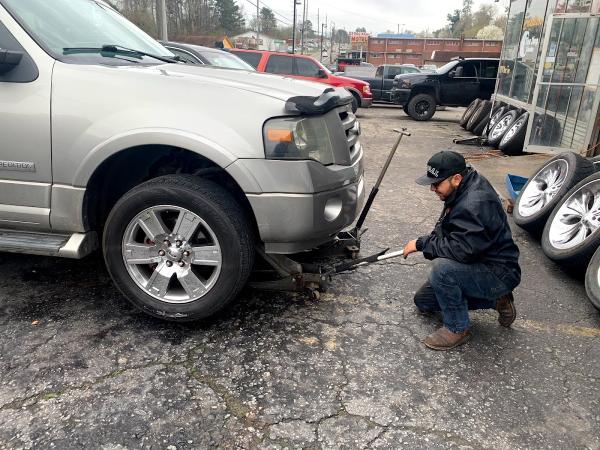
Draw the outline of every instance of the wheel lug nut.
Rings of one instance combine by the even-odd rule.
[[[173,262],[171,261],[167,261],[166,264],[167,267],[171,267],[173,264]]]
[[[169,246],[172,244],[168,241],[170,240],[164,240],[164,245]]]
[[[184,267],[185,266],[185,262],[183,261],[181,261],[177,264],[181,267]]]
[[[186,251],[183,252],[183,254],[185,257],[189,257],[190,256],[190,252],[186,250]]]
[[[182,245],[182,241],[178,240],[176,242],[176,246],[179,247],[183,246]]]
[[[164,250],[161,250],[158,252],[159,256],[163,257],[161,256],[165,256],[165,252]]]

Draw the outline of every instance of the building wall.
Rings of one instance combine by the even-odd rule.
[[[424,38],[392,38],[370,37],[366,48],[367,54],[367,61],[375,65],[384,64],[413,64],[420,66],[433,59],[432,56],[434,51],[443,51],[456,52],[455,56],[459,56],[463,52],[481,52],[487,54],[491,57],[500,55],[502,45],[502,41],[490,41],[474,39],[446,39]]]

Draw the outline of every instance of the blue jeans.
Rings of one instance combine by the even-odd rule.
[[[480,263],[466,264],[444,258],[434,259],[428,282],[423,285],[415,295],[414,299],[416,306],[422,311],[427,312],[442,311],[444,326],[451,331],[457,333],[469,330],[469,317],[468,310],[483,309],[495,309],[498,298],[509,293],[514,290],[503,281],[485,265]]]

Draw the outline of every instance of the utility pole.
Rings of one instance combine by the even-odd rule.
[[[303,5],[303,16],[302,23],[301,44],[301,54],[304,54],[305,41],[306,23],[306,18],[307,10],[308,0],[304,0]]]
[[[295,52],[296,36],[296,31],[297,5],[300,4],[297,0],[293,0],[293,24],[292,45],[292,54],[296,53]]]
[[[157,13],[159,25],[159,33],[160,39],[164,41],[168,41],[167,18],[166,4],[166,0],[160,0],[156,3],[160,10]]]
[[[257,49],[259,49],[259,43],[260,23],[259,1],[260,0],[256,0],[256,41]]]
[[[320,62],[324,61],[323,60],[323,48],[324,32],[324,28],[328,27],[326,23],[322,23],[324,24],[321,24],[321,30],[320,49]]]
[[[335,26],[335,22],[332,22],[331,32],[330,41],[329,61],[331,63],[332,61],[334,45],[334,36]]]

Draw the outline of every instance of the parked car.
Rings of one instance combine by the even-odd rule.
[[[255,71],[255,69],[244,61],[231,53],[218,49],[184,43],[172,42],[161,42],[161,44],[177,57],[181,61],[187,64],[194,64],[207,65],[225,68]]]
[[[450,62],[431,74],[408,74],[396,76],[393,83],[392,94],[393,102],[403,106],[406,113],[414,119],[419,121],[428,120],[435,114],[436,106],[467,106],[477,99],[490,99],[494,91],[498,68],[499,60],[494,58],[462,58]]]
[[[100,247],[113,282],[131,302],[150,315],[178,322],[210,317],[231,301],[245,284],[253,265],[256,247],[267,254],[294,254],[332,241],[336,233],[354,221],[364,196],[362,150],[359,138],[360,128],[349,108],[352,97],[346,90],[279,76],[177,63],[173,54],[101,0],[0,0],[0,251],[80,258]]]
[[[374,102],[384,102],[388,103],[392,102],[391,93],[396,75],[422,73],[419,69],[413,65],[391,65],[387,64],[378,66],[373,76],[350,75],[353,77],[369,83]]]
[[[366,108],[372,105],[372,94],[368,83],[363,81],[334,75],[323,65],[318,60],[306,55],[293,55],[275,52],[254,50],[231,49],[231,53],[235,54],[261,72],[290,76],[296,78],[328,84],[332,86],[346,88],[353,96],[352,109],[354,113],[359,107]]]

